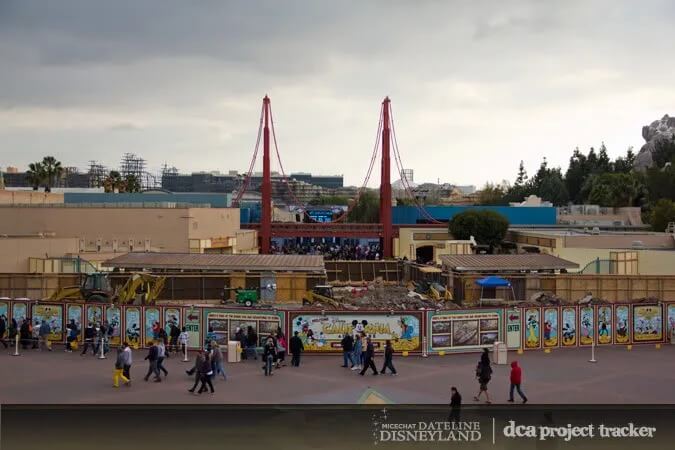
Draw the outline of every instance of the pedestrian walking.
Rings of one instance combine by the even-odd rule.
[[[511,364],[510,383],[510,387],[509,402],[514,402],[514,389],[517,391],[522,400],[523,404],[527,403],[528,399],[521,389],[522,379],[522,370],[517,361],[513,361]]]
[[[107,354],[109,350],[108,343],[108,324],[106,320],[103,323],[96,327],[96,334],[94,354],[98,354],[101,349],[101,346],[103,346],[103,353]]]
[[[385,345],[384,364],[380,373],[384,375],[387,368],[390,370],[392,376],[397,375],[397,371],[393,365],[393,352],[394,352],[391,340],[386,340]]]
[[[84,344],[83,349],[80,356],[84,356],[86,354],[90,344],[92,348],[92,354],[96,355],[94,341],[96,335],[96,331],[93,324],[90,321],[84,331]]]
[[[131,367],[133,362],[132,351],[127,341],[123,342],[123,375],[129,380],[126,385],[129,385],[131,379],[130,372]]]
[[[211,352],[211,362],[213,374],[214,377],[220,374],[222,374],[224,380],[228,379],[227,378],[224,370],[223,361],[223,356],[222,352],[218,343],[214,341]]]
[[[351,366],[353,368],[355,364],[354,363],[352,355],[354,348],[354,341],[351,334],[345,334],[341,341],[342,350],[343,352],[343,365],[340,367],[346,368]],[[348,362],[350,363],[348,366]]]
[[[237,327],[235,331],[235,340],[238,341],[240,345],[241,357],[242,361],[247,359],[247,353],[246,349],[247,345],[247,340],[246,335],[243,330],[239,327]]]
[[[207,385],[210,390],[211,395],[215,392],[213,385],[211,381],[211,377],[213,373],[211,366],[211,362],[208,353],[199,351],[200,354],[204,356],[199,363],[199,367],[197,369],[197,375],[194,386],[188,390],[193,393],[199,381],[201,384],[198,391],[199,395],[203,392],[207,391]]]
[[[32,338],[32,334],[31,327],[29,319],[24,319],[21,325],[19,331],[22,349],[27,349],[30,343]]]
[[[194,375],[194,384],[192,388],[188,390],[193,393],[199,383],[200,379],[200,369],[204,361],[204,353],[202,350],[198,350],[196,355],[195,362],[192,368],[188,370],[186,370],[186,374],[190,376]]]
[[[374,375],[379,375],[375,365],[374,360],[374,344],[369,336],[366,340],[366,348],[363,368],[359,373],[362,377],[369,368],[371,369]]]
[[[285,358],[287,351],[287,343],[283,333],[280,329],[277,334],[277,339],[276,343],[277,349],[277,363],[276,367],[279,368],[286,365],[285,362]]]
[[[294,367],[300,367],[301,354],[304,350],[304,346],[302,340],[298,335],[298,331],[294,331],[294,336],[290,340],[289,345],[289,349],[291,353],[292,357],[291,365]]]
[[[41,322],[38,320],[36,320],[34,326],[31,319],[29,319],[31,338],[32,336],[32,349],[39,349],[40,332]]]
[[[48,351],[52,351],[51,346],[48,339],[51,333],[51,329],[49,325],[46,320],[42,320],[40,325],[38,334],[39,336],[39,340],[38,347],[40,351],[45,347]]]
[[[179,351],[178,343],[180,337],[181,331],[175,323],[170,323],[170,330],[169,334],[170,340],[169,345],[167,349],[167,355],[173,351],[175,353]]]
[[[210,352],[212,348],[213,343],[217,341],[217,336],[212,327],[209,327],[208,330],[205,340],[205,351]]]
[[[258,343],[258,338],[256,333],[252,326],[248,326],[247,333],[247,337],[246,346],[247,352],[250,356],[252,354],[254,360],[257,360],[257,353],[256,351]]]
[[[474,397],[474,401],[479,401],[482,393],[485,393],[486,401],[486,405],[491,403],[488,391],[488,384],[491,379],[492,370],[491,368],[489,356],[489,350],[485,347],[480,360],[476,368],[476,376],[478,380],[479,384],[479,393]]]
[[[4,315],[0,315],[0,343],[2,343],[4,347],[4,348],[8,348],[8,345],[5,340],[4,337],[7,330],[7,317]]]
[[[160,328],[159,332],[159,336],[158,340],[163,343],[163,345],[165,349],[165,358],[169,358],[169,336],[167,332],[164,328]]]
[[[357,334],[353,346],[353,352],[352,359],[354,364],[350,370],[361,370],[362,368],[363,341],[361,334]]]
[[[460,420],[461,408],[462,398],[456,387],[452,385],[451,389],[450,412],[448,422],[459,422]]]
[[[277,352],[275,344],[272,338],[268,338],[265,346],[263,350],[263,357],[262,357],[264,364],[263,369],[266,376],[272,376],[273,367],[275,362],[277,358]]]
[[[160,372],[158,366],[158,360],[159,350],[157,345],[152,341],[149,349],[148,354],[144,359],[149,361],[149,366],[148,371],[143,380],[147,382],[151,374],[155,374],[154,381],[157,382],[161,382]]]
[[[72,352],[73,348],[73,344],[72,343],[76,341],[79,335],[79,330],[76,323],[74,319],[71,319],[69,323],[66,327],[68,334],[66,340],[66,345],[65,352]]]
[[[120,378],[128,387],[130,380],[124,375],[125,357],[124,347],[118,347],[117,352],[113,375],[113,387],[118,388]]]
[[[167,354],[166,351],[166,347],[163,341],[160,339],[157,344],[158,351],[157,368],[157,373],[163,372],[166,378],[168,375],[168,371],[163,365],[164,360]]]

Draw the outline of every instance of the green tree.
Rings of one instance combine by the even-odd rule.
[[[588,199],[590,203],[611,207],[619,207],[634,206],[638,203],[638,199],[645,196],[645,188],[641,175],[634,173],[604,173],[593,176],[590,180],[590,185],[585,187],[590,189],[588,195]]]
[[[505,197],[506,192],[504,188],[498,185],[490,183],[486,183],[484,187],[480,191],[478,196],[479,200],[479,204],[484,205],[503,205],[507,204]]]
[[[483,245],[489,245],[491,253],[502,242],[508,229],[509,223],[506,217],[494,211],[483,209],[472,209],[456,215],[449,221],[449,232],[455,239],[466,240],[473,236],[477,243]]]
[[[655,150],[652,155],[655,167],[660,168],[664,167],[667,163],[673,161],[675,158],[675,135],[670,139],[660,139],[656,140],[655,145]]]
[[[565,183],[564,178],[559,168],[552,169],[548,168],[548,164],[546,158],[544,158],[539,169],[531,181],[531,192],[542,198],[542,200],[549,201],[558,206],[566,204],[569,200],[569,195]]]
[[[132,174],[129,174],[124,177],[123,183],[124,185],[124,191],[130,193],[135,193],[141,191],[141,186],[140,182],[136,176]]]
[[[650,223],[652,227],[655,231],[664,231],[670,222],[675,222],[675,204],[672,200],[666,199],[660,199],[655,205],[651,212]]]
[[[635,155],[632,147],[628,147],[626,155],[624,159],[624,157],[618,157],[613,164],[614,168],[614,172],[619,173],[629,173],[633,170],[633,166],[635,161]]]
[[[37,191],[42,184],[45,178],[45,172],[43,166],[39,161],[34,163],[30,163],[28,171],[26,173],[26,179],[31,185],[34,191]]]
[[[125,192],[126,187],[125,182],[121,175],[118,171],[112,170],[109,174],[105,179],[103,183],[104,191],[108,193],[117,192]]]
[[[645,182],[650,200],[655,201],[659,199],[666,199],[675,200],[675,157],[670,164],[661,169],[656,167],[649,168],[645,174]]]
[[[515,182],[514,187],[522,187],[526,185],[528,181],[528,177],[527,173],[525,169],[523,160],[521,160],[519,166],[517,177]]]
[[[45,156],[42,162],[42,166],[44,171],[45,181],[45,192],[51,192],[51,188],[57,184],[63,173],[63,168],[60,161],[56,160],[53,156]]]
[[[350,210],[347,216],[347,221],[355,223],[379,223],[379,196],[373,191],[367,190],[361,194],[356,203]]]

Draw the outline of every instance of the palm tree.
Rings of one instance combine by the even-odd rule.
[[[29,169],[26,173],[26,178],[33,188],[34,191],[37,191],[43,182],[45,178],[45,172],[43,166],[40,162],[29,163]]]
[[[105,179],[103,183],[104,187],[104,191],[109,193],[114,192],[124,192],[126,189],[126,184],[124,179],[123,179],[118,171],[111,171]]]
[[[53,156],[45,156],[42,161],[42,165],[44,168],[44,172],[46,184],[45,187],[45,192],[51,192],[51,188],[63,174],[63,167],[61,166],[61,162],[56,160]]]

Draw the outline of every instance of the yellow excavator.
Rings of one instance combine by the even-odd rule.
[[[314,287],[311,291],[307,291],[302,302],[309,305],[319,302],[317,303],[329,304],[333,306],[338,307],[340,303],[333,297],[333,290],[332,286],[328,285],[319,285]]]
[[[93,303],[110,303],[115,301],[121,304],[132,304],[136,299],[137,295],[141,295],[143,304],[152,304],[160,294],[167,278],[144,273],[132,273],[123,285],[113,290],[107,273],[93,273],[86,275],[81,286],[69,286],[60,288],[47,299],[54,302],[67,299],[82,300]]]

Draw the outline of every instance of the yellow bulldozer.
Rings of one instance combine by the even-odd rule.
[[[69,286],[60,288],[47,299],[54,302],[67,299],[82,300],[93,303],[108,303],[115,302],[121,304],[132,304],[140,295],[141,303],[146,304],[153,304],[164,287],[166,278],[145,273],[131,273],[125,283],[113,290],[107,273],[94,273],[86,275],[81,286]]]
[[[339,302],[334,298],[332,286],[328,285],[320,285],[314,287],[311,291],[307,291],[303,299],[303,303],[310,305],[317,303],[329,304],[335,307],[339,307]]]

